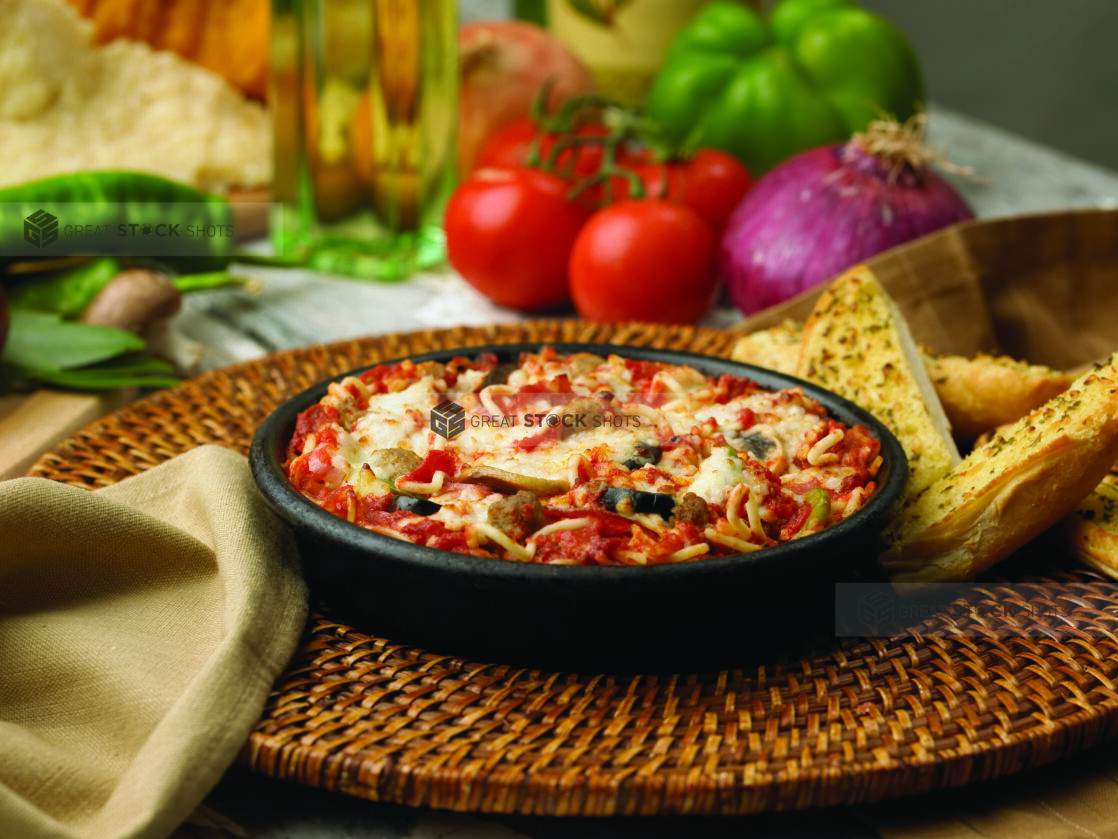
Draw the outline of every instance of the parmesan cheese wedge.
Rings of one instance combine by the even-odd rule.
[[[266,186],[271,182],[272,119],[265,105],[247,98],[222,77],[170,51],[152,49],[149,45],[121,37],[103,45],[94,42],[93,24],[62,0],[0,0],[0,161],[0,185],[6,186],[77,171],[120,169],[156,174],[222,195],[232,189]],[[123,15],[162,13],[159,2],[119,5],[112,14]]]
[[[900,312],[871,271],[860,265],[837,278],[825,290],[804,325],[801,349],[796,374],[801,378],[831,390],[869,411],[886,425],[902,444],[909,462],[909,478],[906,498],[914,497],[960,461],[949,424],[918,349]]]
[[[1118,353],[1078,379],[1065,391],[994,436],[907,504],[884,534],[885,549],[878,559],[896,583],[949,582],[969,580],[1003,559],[1073,510],[1100,482],[1118,458]]]

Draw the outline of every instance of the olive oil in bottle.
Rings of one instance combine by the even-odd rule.
[[[275,154],[273,242],[279,252],[321,270],[373,279],[399,279],[442,262],[446,254],[441,228],[443,209],[455,182],[458,85],[456,1],[446,0],[273,0],[271,97],[275,124]]]

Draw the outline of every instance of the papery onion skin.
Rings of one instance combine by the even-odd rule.
[[[893,247],[975,216],[971,208],[947,181],[929,168],[918,169],[905,165],[890,184],[888,164],[865,151],[855,140],[804,151],[767,172],[754,186],[731,216],[721,242],[720,272],[735,306],[749,316],[828,280],[864,260]]]

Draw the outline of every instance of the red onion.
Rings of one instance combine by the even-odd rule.
[[[903,125],[886,121],[877,122],[846,143],[816,148],[799,154],[774,167],[757,182],[731,216],[722,240],[720,268],[734,304],[746,314],[755,313],[830,279],[862,261],[895,246],[975,216],[960,194],[928,166],[943,159],[922,144],[923,116]]]

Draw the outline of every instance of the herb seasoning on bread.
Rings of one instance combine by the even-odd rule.
[[[960,581],[972,579],[1031,540],[1075,508],[1097,486],[1118,458],[1118,353],[1079,378],[1065,391],[995,435],[905,506],[883,535],[886,547],[879,560],[896,582]]]
[[[1076,556],[1089,567],[1118,579],[1118,466],[1114,466],[1110,472],[1064,521],[1064,533]]]
[[[803,338],[796,376],[831,390],[870,411],[895,434],[904,448],[909,462],[909,483],[906,497],[910,499],[959,462],[960,458],[947,421],[919,351],[901,314],[873,274],[862,265],[837,278],[822,294],[803,328]]]

